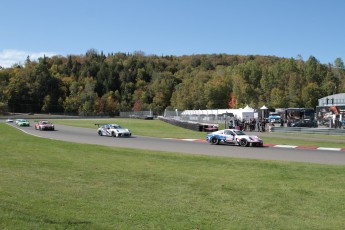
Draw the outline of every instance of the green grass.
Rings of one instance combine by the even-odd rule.
[[[73,120],[67,119],[55,120],[51,120],[56,124],[60,124],[80,127],[97,129],[99,127],[94,124],[101,124],[114,123],[119,124],[124,127],[130,129],[135,135],[144,136],[158,137],[167,138],[205,138],[206,133],[198,132],[186,129],[168,124],[159,120],[151,120],[133,119],[115,118],[113,119],[83,119]]]
[[[344,229],[345,203],[345,167],[314,164],[296,163],[250,160],[166,153],[71,143],[40,138],[27,135],[0,122],[0,229],[224,229]]]
[[[130,129],[134,135],[167,138],[181,138],[204,139],[208,133],[194,131],[171,125],[159,120],[150,120],[130,119],[117,118],[113,119],[91,119],[71,120],[67,119],[57,120],[53,120],[54,123],[59,124],[96,129],[99,126],[95,126],[96,122],[103,124],[108,123],[117,123]],[[259,135],[264,141],[265,144],[275,144],[288,145],[307,146],[326,147],[335,148],[345,148],[345,136],[335,136],[311,134],[285,134],[269,133],[267,132]],[[219,127],[224,129],[224,125]]]

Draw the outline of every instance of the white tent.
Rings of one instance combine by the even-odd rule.
[[[264,104],[260,109],[262,112],[262,118],[263,118],[267,117],[264,115],[267,114],[268,109]]]
[[[248,105],[244,108],[236,109],[227,109],[207,110],[185,110],[180,114],[183,116],[197,116],[203,115],[205,116],[210,115],[217,116],[222,116],[225,114],[233,114],[235,118],[243,120],[242,119],[250,120],[248,119],[253,118],[254,118],[254,109],[250,107]]]
[[[250,107],[247,105],[244,109],[240,109],[241,111],[241,118],[239,119],[244,119],[248,120],[254,118],[254,109]]]

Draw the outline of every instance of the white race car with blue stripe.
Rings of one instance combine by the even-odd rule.
[[[237,145],[244,146],[263,146],[263,142],[259,137],[252,135],[248,135],[241,131],[236,129],[223,129],[225,130],[221,130],[208,134],[206,140],[210,143],[215,145],[220,143]]]
[[[105,124],[98,128],[98,133],[100,136],[104,136],[121,137],[130,137],[132,134],[130,130],[122,127],[120,125],[116,124]]]

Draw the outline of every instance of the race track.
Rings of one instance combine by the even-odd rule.
[[[171,139],[166,139],[138,136],[134,136],[130,138],[116,138],[99,136],[96,129],[81,128],[61,125],[56,125],[56,131],[41,131],[35,130],[33,126],[29,127],[20,127],[21,130],[29,134],[40,137],[79,143],[92,144],[115,147],[120,147],[171,152],[179,153],[231,157],[256,159],[286,161],[317,163],[339,165],[345,165],[345,152],[339,152],[323,150],[294,149],[284,148],[262,147],[245,147],[221,145],[213,145],[203,142],[194,142]],[[17,128],[15,124],[9,124]]]

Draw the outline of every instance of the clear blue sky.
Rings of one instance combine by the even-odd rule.
[[[28,55],[33,59],[44,54],[48,56],[56,54],[66,56],[70,54],[80,55],[85,54],[87,50],[94,49],[107,53],[143,51],[147,56],[151,54],[162,55],[180,55],[221,53],[245,55],[268,55],[280,57],[297,58],[300,54],[305,61],[312,55],[322,63],[334,63],[335,58],[340,58],[345,62],[345,0],[290,0],[286,1],[274,0],[142,0],[10,0],[5,0],[0,3],[1,10],[0,19],[0,66],[8,67],[14,63],[23,63]]]

